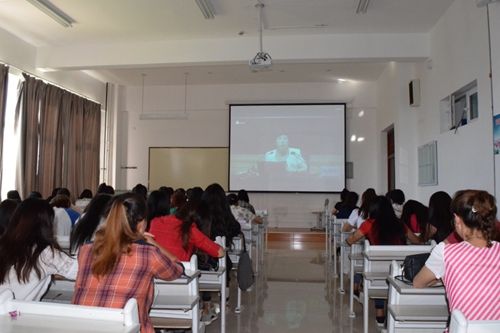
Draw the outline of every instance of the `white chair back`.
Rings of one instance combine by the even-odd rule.
[[[450,325],[449,330],[450,333],[496,333],[500,332],[500,320],[468,320],[460,310],[453,310],[451,317]]]
[[[100,307],[86,306],[70,304],[50,303],[31,301],[22,301],[14,299],[12,291],[8,290],[4,290],[0,295],[0,316],[7,315],[13,311],[16,311],[21,314],[16,320],[20,322],[32,320],[31,315],[46,317],[48,320],[39,322],[40,330],[47,331],[67,328],[69,331],[68,320],[75,325],[90,325],[89,330],[93,330],[91,326],[93,321],[100,321],[104,324],[109,325],[117,324],[115,328],[125,327],[127,332],[139,332],[140,327],[138,314],[137,301],[133,298],[128,300],[123,309]],[[59,324],[67,326],[62,327],[58,326],[58,318],[66,319]]]

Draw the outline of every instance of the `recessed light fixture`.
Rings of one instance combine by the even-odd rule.
[[[356,135],[353,134],[350,139],[351,142],[355,142],[356,140]]]
[[[363,137],[358,137],[357,140],[357,142],[362,142],[366,139]]]
[[[363,117],[364,115],[364,110],[360,110],[362,111],[359,111],[358,116],[359,117]]]
[[[342,83],[347,82],[347,80],[342,78],[338,78],[337,81],[337,82]]]
[[[239,31],[238,34],[239,36],[243,36],[245,33],[245,31],[241,30],[243,31]]]

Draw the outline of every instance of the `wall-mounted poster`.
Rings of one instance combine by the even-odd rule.
[[[496,155],[500,154],[500,114],[498,114],[493,117],[493,130],[494,150],[494,154]]]

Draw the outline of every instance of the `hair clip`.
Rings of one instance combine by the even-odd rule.
[[[473,205],[471,209],[473,213],[477,213],[477,209],[473,208],[475,207]]]

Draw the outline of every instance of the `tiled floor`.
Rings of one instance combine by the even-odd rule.
[[[227,321],[227,333],[266,333],[299,332],[319,333],[324,332],[362,332],[362,306],[356,302],[354,309],[357,316],[352,320],[348,315],[348,295],[340,295],[338,291],[338,279],[327,277],[324,253],[324,239],[317,234],[300,234],[296,233],[293,237],[285,235],[273,235],[270,239],[261,271],[252,290],[243,294],[243,306],[241,314],[234,314],[234,307],[236,300],[236,290],[235,283],[236,279],[232,279],[231,295]],[[207,327],[206,332],[211,333],[220,332],[220,322],[217,320]],[[373,312],[371,314],[369,332],[377,332]]]

